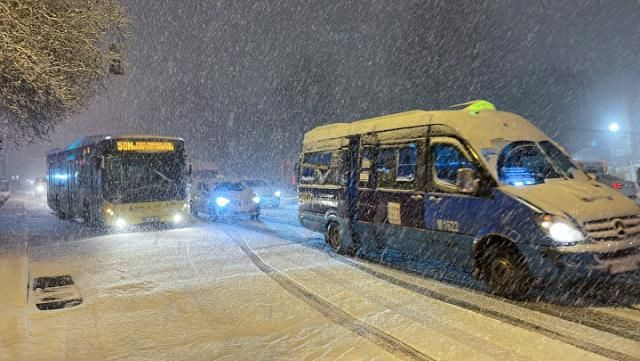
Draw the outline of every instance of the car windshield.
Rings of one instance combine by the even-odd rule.
[[[216,184],[212,187],[212,191],[217,192],[234,191],[241,191],[245,189],[241,182],[223,182],[222,183],[218,183]]]
[[[268,187],[268,184],[263,180],[259,180],[251,180],[245,181],[245,184],[249,187],[253,188]]]

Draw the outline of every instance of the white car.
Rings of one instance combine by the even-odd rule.
[[[200,181],[193,185],[191,197],[191,214],[195,217],[202,213],[208,215],[211,220],[215,221],[219,219],[236,215],[249,215],[252,220],[258,220],[260,213],[260,198],[249,188],[245,186],[239,181],[220,179],[214,179],[212,180]]]
[[[276,208],[280,207],[281,192],[275,188],[266,181],[262,179],[247,179],[243,181],[244,185],[252,189],[260,198],[260,203],[263,207],[267,207],[267,206]]]

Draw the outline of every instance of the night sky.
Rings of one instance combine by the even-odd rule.
[[[605,131],[610,120],[619,122],[624,129],[638,129],[640,106],[640,2],[636,0],[580,1],[393,1],[382,0],[364,1],[195,1],[130,0],[123,2],[133,19],[125,76],[113,77],[85,110],[73,116],[51,135],[51,143],[12,150],[12,172],[32,176],[44,174],[44,152],[87,134],[151,133],[184,137],[192,159],[217,162],[226,173],[273,177],[282,159],[295,159],[304,132],[320,124],[352,120],[416,108],[435,109],[478,98],[489,99],[501,109],[521,113],[574,152],[591,146],[600,152],[612,143]]]

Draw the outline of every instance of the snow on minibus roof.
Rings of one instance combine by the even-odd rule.
[[[327,140],[362,134],[431,125],[446,125],[456,130],[460,136],[479,149],[492,147],[494,141],[502,139],[511,141],[522,140],[538,141],[551,139],[523,117],[512,113],[487,109],[471,113],[467,108],[460,110],[439,110],[433,111],[415,110],[356,121],[351,123],[339,123],[320,126],[306,133],[304,137],[304,149],[313,149],[316,143],[321,143]]]

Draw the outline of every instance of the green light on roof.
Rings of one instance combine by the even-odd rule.
[[[451,106],[452,108],[456,107],[460,107],[464,106],[463,111],[467,111],[472,114],[476,114],[482,110],[496,110],[496,107],[491,103],[485,100],[475,100],[469,102],[458,104]]]

